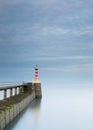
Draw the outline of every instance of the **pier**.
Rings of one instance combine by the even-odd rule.
[[[2,100],[0,100],[0,130],[2,130],[15,118],[16,118],[17,115],[21,113],[20,112],[26,108],[28,104],[32,102],[35,98],[41,98],[42,96],[41,88],[41,84],[39,83],[34,83],[36,84],[30,83],[26,83],[21,85],[15,86],[8,87],[10,86],[5,87],[1,87],[0,90],[1,91],[5,92],[3,93],[4,95],[4,99]],[[7,98],[7,92],[8,88],[10,91],[10,97]],[[15,93],[13,96],[12,93],[13,89],[15,89]]]
[[[0,100],[0,130],[2,130],[10,123],[12,123],[13,119],[17,117],[16,116],[20,114],[28,105],[29,104],[36,98],[41,98],[42,96],[41,84],[38,79],[38,75],[36,75],[37,71],[36,73],[37,68],[36,66],[35,71],[35,76],[33,81],[28,83],[24,83],[19,85],[12,86],[8,86],[0,87],[0,91],[3,91],[3,98],[4,99]],[[9,89],[9,94],[7,97],[7,92]],[[14,90],[14,95],[13,93]]]

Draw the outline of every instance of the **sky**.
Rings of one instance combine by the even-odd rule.
[[[93,0],[6,0],[0,0],[0,82],[13,81],[23,81],[28,82],[32,81],[34,74],[34,66],[37,64],[39,68],[39,75],[40,79],[43,84],[51,85],[55,85],[73,84],[93,85],[93,27]]]

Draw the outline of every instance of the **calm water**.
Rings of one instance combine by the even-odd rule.
[[[39,100],[34,100],[34,102],[29,105],[9,126],[6,130],[93,130],[93,88],[66,88],[68,87],[63,88],[59,88],[55,87],[56,88],[43,88],[43,97],[41,101]]]

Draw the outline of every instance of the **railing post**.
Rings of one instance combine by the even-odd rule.
[[[20,88],[18,86],[18,95],[20,92]]]
[[[10,98],[12,95],[12,88],[10,88]]]
[[[24,87],[22,87],[22,92],[24,92]]]
[[[15,89],[15,95],[17,95],[17,86]]]
[[[8,98],[7,97],[7,89],[4,89],[4,99]]]
[[[21,87],[21,91],[23,94],[24,90],[24,87]]]
[[[18,94],[20,94],[20,87],[18,87]]]
[[[19,95],[22,91],[22,88],[21,87],[17,87],[19,88]]]

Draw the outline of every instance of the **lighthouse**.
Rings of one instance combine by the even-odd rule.
[[[42,96],[41,84],[39,79],[38,72],[38,67],[37,64],[34,68],[34,78],[32,80],[32,86],[34,87],[35,91],[35,97],[37,98],[41,98]]]
[[[39,77],[38,74],[38,67],[37,64],[34,68],[34,78],[32,80],[33,85],[35,83],[40,83]]]

